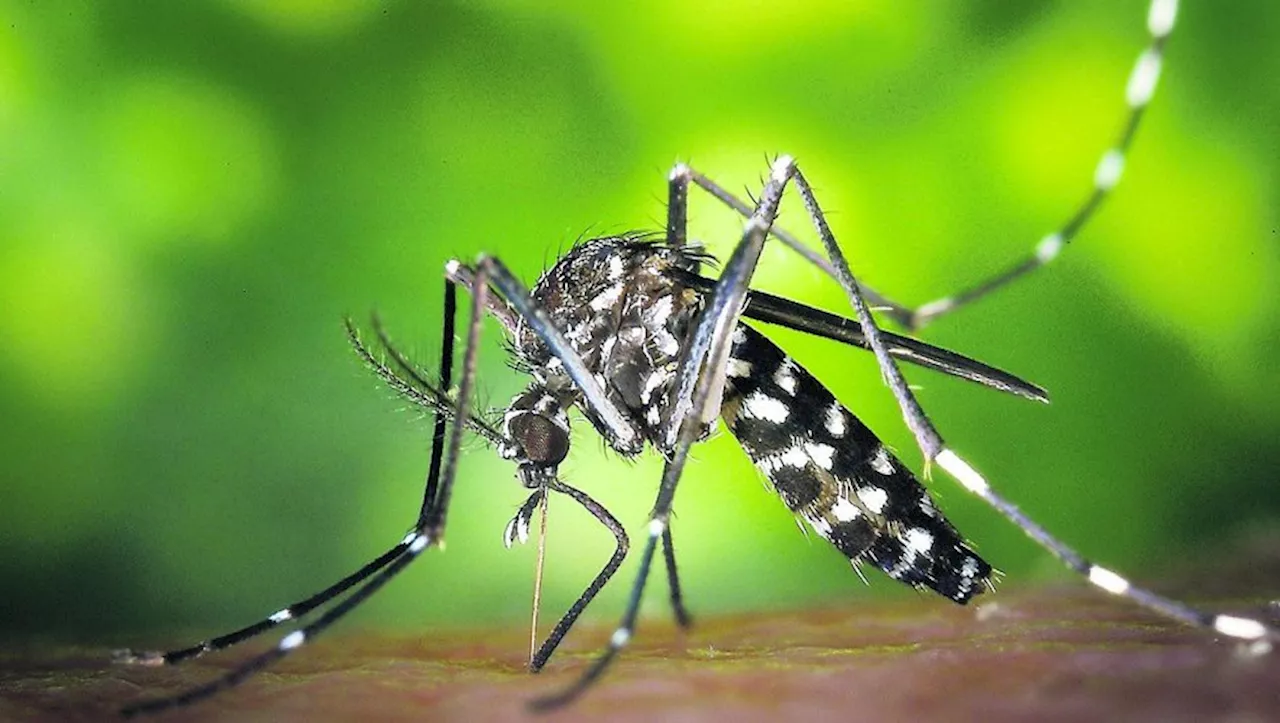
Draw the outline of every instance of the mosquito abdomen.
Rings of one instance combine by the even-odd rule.
[[[900,582],[931,590],[958,603],[965,603],[988,584],[991,568],[965,542],[937,508],[929,494],[912,473],[888,451],[872,431],[835,399],[832,393],[765,336],[740,323],[733,340],[722,414],[731,431],[789,508],[856,564],[868,562]]]

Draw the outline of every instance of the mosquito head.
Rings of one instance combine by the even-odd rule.
[[[567,455],[569,448],[569,431],[558,425],[552,418],[532,412],[524,412],[514,417],[507,426],[513,445],[519,447],[518,459],[518,474],[522,483],[529,488],[542,487],[548,481],[555,478],[556,469]]]
[[[568,417],[565,411],[566,402],[541,385],[535,385],[513,398],[504,416],[500,453],[517,464],[518,477],[527,488],[539,488],[554,480],[558,466],[567,456],[570,445],[570,430]]]

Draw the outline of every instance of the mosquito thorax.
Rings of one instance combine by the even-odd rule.
[[[596,238],[576,246],[540,277],[530,294],[561,331],[613,403],[626,413],[643,438],[636,444],[621,444],[588,408],[583,412],[616,451],[629,456],[641,452],[645,438],[666,452],[660,431],[666,422],[680,358],[703,302],[700,292],[681,283],[675,270],[695,273],[708,258],[697,246],[670,247],[637,234]],[[514,351],[546,389],[572,389],[559,359],[552,354],[523,319],[515,332]]]

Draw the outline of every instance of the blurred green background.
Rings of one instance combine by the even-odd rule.
[[[395,337],[428,367],[436,362],[443,262],[494,251],[529,282],[578,237],[661,225],[667,169],[685,159],[737,191],[757,188],[771,153],[794,153],[816,186],[855,268],[873,286],[916,304],[967,286],[1020,257],[1076,207],[1123,118],[1122,86],[1146,38],[1144,1],[893,2],[576,4],[276,1],[8,3],[0,2],[0,607],[0,631],[141,643],[179,630],[209,632],[249,622],[336,579],[400,538],[417,513],[429,424],[367,374],[346,346],[339,319],[378,308]],[[1265,30],[1280,21],[1280,4],[1186,2],[1160,87],[1115,197],[1051,270],[926,330],[924,337],[1018,373],[1049,388],[1054,403],[1038,406],[924,372],[909,374],[948,440],[1030,513],[1086,553],[1143,579],[1231,548],[1233,539],[1280,527],[1280,255],[1277,236],[1280,57]],[[834,549],[801,533],[732,440],[724,433],[699,448],[678,495],[675,534],[694,615],[783,606],[854,604],[873,595],[915,595],[874,572],[865,588]],[[446,552],[432,552],[355,617],[355,625],[394,625],[424,631],[455,624],[524,625],[532,579],[533,546],[504,551],[500,532],[524,495],[505,461],[473,442],[462,465]],[[914,465],[920,458],[869,355],[787,332],[774,335]],[[1068,578],[1057,563],[940,474],[933,485],[943,506],[1013,587]],[[566,475],[639,531],[656,490],[660,461],[619,462],[581,422]],[[552,501],[545,615],[563,611],[612,551],[612,538],[572,504]],[[758,285],[832,309],[843,309],[838,289],[784,252],[768,251]],[[480,376],[484,400],[498,407],[523,385],[502,358],[498,327],[491,323]],[[726,256],[740,226],[731,215],[695,195],[693,234]],[[585,618],[613,622],[633,576],[629,566]],[[665,617],[663,582],[651,586],[644,613]],[[809,230],[792,202],[784,225]]]

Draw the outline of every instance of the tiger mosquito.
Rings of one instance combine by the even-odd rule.
[[[664,237],[630,234],[592,239],[570,250],[528,290],[497,257],[482,255],[473,266],[451,261],[446,267],[442,354],[437,375],[429,377],[396,349],[375,316],[373,326],[385,359],[369,347],[349,319],[347,333],[358,355],[390,388],[435,416],[428,473],[418,520],[398,543],[340,581],[239,630],[170,652],[118,651],[117,661],[145,665],[170,665],[218,651],[318,612],[271,647],[209,683],[172,697],[142,701],[123,709],[128,716],[191,704],[232,687],[312,640],[443,539],[464,434],[477,434],[515,464],[520,483],[531,492],[504,530],[505,545],[526,540],[534,513],[550,493],[567,495],[616,536],[616,551],[532,656],[530,670],[541,670],[580,615],[619,568],[630,547],[620,522],[591,496],[559,479],[558,466],[570,452],[570,408],[577,408],[616,453],[633,458],[652,445],[666,461],[625,612],[603,652],[570,686],[531,703],[541,711],[569,703],[595,682],[632,638],[641,599],[660,543],[676,622],[689,626],[678,577],[669,515],[692,445],[708,437],[718,415],[789,509],[858,567],[867,563],[903,583],[963,604],[992,586],[993,568],[967,544],[914,474],[831,392],[745,319],[788,327],[872,351],[927,465],[934,463],[1097,588],[1172,619],[1267,648],[1280,632],[1260,620],[1200,610],[1137,586],[1113,570],[1092,563],[1020,511],[943,441],[897,367],[906,361],[1030,400],[1048,401],[1044,389],[963,355],[883,330],[874,321],[872,305],[908,331],[919,328],[1049,263],[1077,235],[1121,178],[1126,154],[1158,82],[1166,40],[1174,27],[1178,0],[1152,0],[1146,17],[1150,40],[1133,68],[1125,92],[1128,114],[1117,143],[1100,157],[1090,195],[1059,229],[1042,238],[1027,259],[970,290],[911,309],[857,282],[806,179],[791,156],[776,158],[756,202],[749,205],[686,164],[678,164],[668,177],[668,216]],[[855,312],[853,320],[749,288],[766,240],[776,238],[838,281]],[[495,422],[472,410],[480,329],[487,314],[506,328],[516,365],[534,379]],[[699,273],[713,259],[685,237],[689,184],[702,189],[746,218],[743,235],[715,280]],[[774,223],[784,188],[794,184],[826,254],[815,253]],[[461,375],[452,386],[457,288],[471,293]]]

